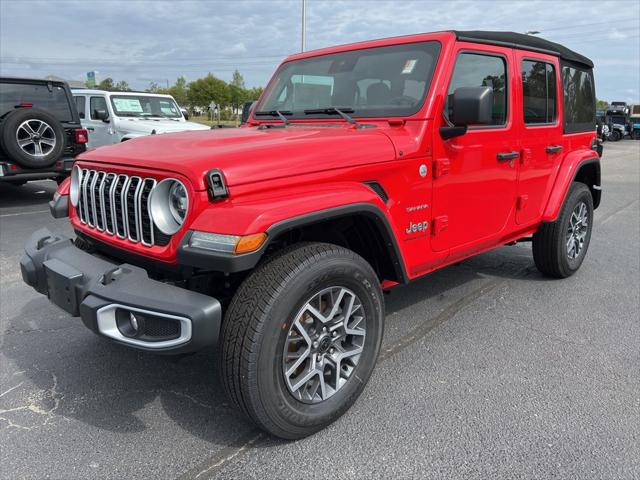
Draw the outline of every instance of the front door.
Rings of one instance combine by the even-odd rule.
[[[110,144],[114,141],[115,136],[111,134],[112,128],[111,130],[110,118],[108,123],[98,118],[96,112],[99,110],[104,110],[108,112],[107,102],[104,96],[93,95],[88,97],[89,101],[89,108],[85,118],[82,122],[86,127],[89,132],[89,138],[88,147],[93,148]]]
[[[516,115],[522,144],[519,171],[518,194],[516,220],[518,224],[525,224],[537,221],[541,215],[553,184],[552,172],[560,163],[563,157],[563,134],[562,125],[558,115],[559,110],[558,101],[562,94],[559,79],[559,67],[557,58],[547,55],[516,51],[516,62],[521,72],[520,107]]]
[[[447,98],[451,98],[456,88],[465,87],[490,86],[493,90],[493,117],[490,125],[470,126],[465,134],[445,141],[436,133],[434,144],[434,175],[432,247],[436,251],[472,248],[474,244],[478,244],[500,235],[512,219],[516,201],[519,146],[513,111],[514,70],[512,62],[513,50],[506,48],[487,46],[479,49],[477,44],[459,43],[446,92]],[[445,101],[441,122],[442,127],[447,125],[448,107]]]

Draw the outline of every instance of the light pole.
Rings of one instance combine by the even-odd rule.
[[[304,52],[306,48],[306,0],[302,0],[302,22],[301,43],[301,52]]]

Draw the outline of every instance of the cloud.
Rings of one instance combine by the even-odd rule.
[[[247,53],[247,48],[244,43],[245,42],[241,42],[224,49],[221,51],[226,55],[237,55]]]
[[[42,76],[52,73],[70,79],[84,79],[87,71],[98,70],[101,75],[126,80],[136,88],[145,88],[149,82],[135,80],[141,78],[159,78],[172,80],[181,74],[191,80],[210,72],[228,81],[237,67],[243,75],[248,86],[264,85],[281,60],[289,54],[299,52],[301,31],[301,0],[235,1],[222,0],[146,1],[107,1],[65,0],[30,2],[27,9],[23,0],[0,0],[0,74]],[[539,30],[541,36],[564,44],[594,59],[596,66],[596,80],[599,98],[612,99],[640,83],[639,68],[638,26],[640,22],[640,3],[630,5],[626,0],[589,2],[568,0],[552,3],[541,0],[517,1],[483,1],[459,0],[446,2],[426,0],[385,1],[381,0],[307,0],[307,48],[312,49],[369,39],[448,29],[474,29],[526,31]],[[36,10],[40,13],[35,18],[31,13]],[[626,38],[611,38],[623,34]]]

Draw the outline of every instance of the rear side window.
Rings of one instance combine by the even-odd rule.
[[[91,119],[95,120],[99,120],[96,112],[99,110],[107,111],[107,106],[106,101],[104,97],[90,97],[90,111]]]
[[[448,103],[456,89],[460,87],[469,87],[488,86],[492,88],[493,92],[493,106],[492,125],[505,125],[507,117],[507,87],[506,63],[503,57],[482,54],[470,53],[460,53],[457,59],[448,92]],[[448,113],[448,107],[444,111]]]
[[[543,124],[554,123],[556,116],[556,77],[554,65],[545,62],[529,60],[523,60],[522,65],[523,111],[524,120],[525,124]]]
[[[74,98],[79,116],[80,119],[85,119],[85,110],[86,98],[83,96],[75,96]]]
[[[564,64],[562,68],[563,100],[564,120],[564,132],[569,133],[595,131],[595,91],[592,70],[587,70]]]
[[[52,114],[60,121],[72,121],[73,119],[70,103],[65,90],[62,86],[51,84],[38,84],[1,82],[0,85],[0,116],[12,111],[17,107],[22,106],[32,106],[46,111]]]

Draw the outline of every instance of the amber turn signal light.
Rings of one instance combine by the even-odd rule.
[[[236,244],[234,250],[234,254],[240,254],[252,252],[259,249],[263,244],[267,237],[267,233],[259,233],[241,237]]]

